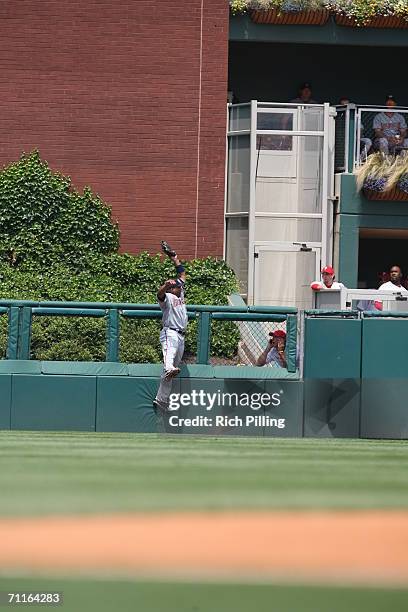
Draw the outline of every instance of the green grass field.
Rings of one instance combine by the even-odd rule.
[[[58,513],[69,514],[170,510],[301,509],[408,508],[408,443],[402,441],[327,440],[184,437],[152,435],[31,432],[0,432],[0,515],[5,516],[35,516]],[[54,589],[65,593],[64,611],[81,611],[206,612],[254,612],[270,610],[278,612],[355,612],[405,611],[408,607],[408,590],[317,586],[289,586],[270,584],[200,584],[133,581],[125,579],[36,578],[3,575],[0,579],[0,591]]]
[[[408,508],[408,442],[401,441],[221,438],[124,434],[23,432],[0,432],[0,491],[8,491],[0,499],[0,515],[16,516],[56,513],[75,513],[213,509],[342,508]]]

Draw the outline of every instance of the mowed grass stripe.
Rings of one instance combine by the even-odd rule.
[[[121,580],[59,579],[34,578],[0,578],[0,591],[51,592],[62,591],[64,599],[62,609],[66,612],[111,612],[116,609],[122,612],[132,612],[139,610],[145,612],[247,612],[251,610],[258,612],[389,612],[405,612],[408,591],[395,589],[353,588],[306,586],[290,586],[259,584],[215,584],[148,582],[136,582]]]
[[[408,444],[404,441],[327,440],[186,437],[134,434],[47,432],[4,432],[0,434],[0,487],[4,493],[0,499],[0,515],[7,516],[58,513],[125,512],[134,511],[245,509],[408,508]]]

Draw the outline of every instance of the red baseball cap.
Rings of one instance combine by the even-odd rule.
[[[322,274],[325,273],[332,275],[336,274],[335,273],[334,268],[330,266],[324,266],[321,271]]]
[[[276,337],[286,338],[286,333],[282,330],[277,330],[271,333],[268,335]]]

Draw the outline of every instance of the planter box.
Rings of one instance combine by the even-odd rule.
[[[327,10],[305,11],[287,12],[279,11],[275,9],[267,10],[254,10],[256,9],[250,11],[251,20],[256,23],[265,24],[288,25],[322,25],[326,24],[331,13]]]
[[[354,19],[347,17],[343,15],[336,15],[335,20],[336,24],[349,27],[360,27],[383,28],[394,28],[408,29],[408,21],[397,16],[388,16],[384,17],[380,16],[373,18],[363,26],[358,26]]]
[[[404,192],[397,188],[388,191],[382,192],[367,189],[363,189],[364,196],[369,200],[394,201],[408,201],[408,193]]]

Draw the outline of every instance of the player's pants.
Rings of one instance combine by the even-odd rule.
[[[160,334],[160,341],[162,346],[163,358],[163,365],[164,365],[159,388],[156,397],[159,402],[167,405],[171,393],[173,378],[166,379],[166,374],[178,366],[183,356],[184,350],[184,336],[173,330],[167,329],[163,329]]]

